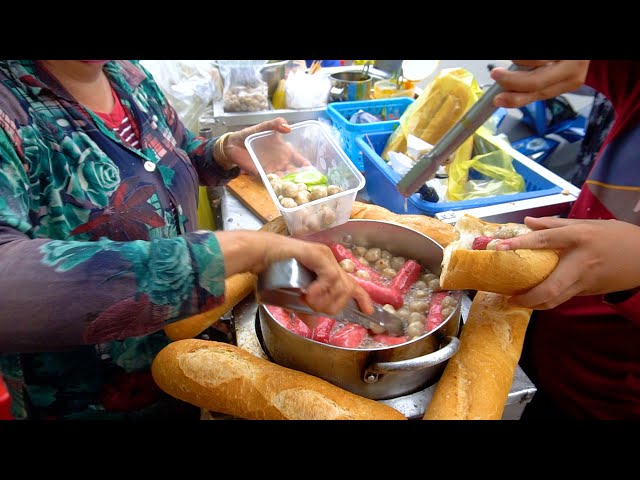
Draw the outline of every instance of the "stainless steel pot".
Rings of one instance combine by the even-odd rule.
[[[438,328],[405,344],[372,349],[352,349],[321,343],[295,334],[278,323],[265,307],[259,306],[259,337],[267,355],[278,364],[317,376],[356,394],[376,400],[387,399],[409,394],[422,389],[436,382],[449,359],[458,351],[459,343],[461,292],[455,292],[458,299],[455,310]],[[349,243],[386,249],[394,254],[417,260],[438,275],[444,250],[436,242],[424,235],[399,225],[377,220],[350,220],[345,224],[304,237],[309,240],[328,244],[336,242]]]
[[[369,100],[372,86],[372,77],[367,73],[360,71],[346,71],[331,74],[329,78],[331,82],[330,100],[334,102],[341,101],[356,101]]]

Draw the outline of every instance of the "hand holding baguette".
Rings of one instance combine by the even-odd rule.
[[[205,409],[241,418],[259,420],[407,420],[400,412],[384,404],[356,395],[311,375],[283,367],[255,356],[234,345],[204,340],[188,339],[171,343],[158,353],[152,365],[152,375],[158,386],[169,395]]]
[[[534,309],[551,309],[574,296],[591,295],[630,290],[640,286],[640,227],[629,223],[616,220],[586,220],[555,218],[551,217],[538,218],[526,217],[525,222],[534,232],[506,240],[502,240],[496,247],[499,254],[513,255],[524,251],[543,252],[547,249],[560,251],[560,260],[557,266],[544,281],[525,293],[511,298],[511,303]]]
[[[532,310],[508,305],[508,297],[494,293],[478,292],[473,301],[468,318],[463,327],[460,339],[460,349],[448,362],[442,376],[436,385],[435,391],[423,418],[427,420],[458,420],[471,419],[498,420],[502,418],[503,412],[522,351],[526,331]]]
[[[486,222],[470,215],[463,215],[455,225],[455,240],[446,247],[444,251],[440,284],[443,289],[458,290],[468,289],[498,293],[506,295],[515,295],[526,292],[546,279],[556,267],[560,258],[554,249],[516,249],[508,251],[496,250],[498,244],[508,238],[516,239],[531,231],[527,226],[513,223],[499,224]]]

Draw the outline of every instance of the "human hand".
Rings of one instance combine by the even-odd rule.
[[[495,107],[518,108],[536,101],[555,97],[561,94],[573,91],[584,84],[589,66],[590,60],[513,60],[514,64],[534,68],[530,70],[510,71],[504,68],[493,68],[490,73],[491,78],[501,85],[507,91],[497,95],[494,100]]]
[[[283,117],[279,117],[272,120],[263,122],[254,126],[243,129],[237,132],[231,133],[226,139],[224,145],[224,153],[227,160],[237,165],[243,170],[252,175],[257,176],[258,171],[245,146],[245,139],[250,135],[255,133],[273,130],[283,134],[291,133],[291,128]],[[299,167],[311,164],[306,159],[297,152],[293,150],[289,144],[284,141],[278,136],[269,152],[269,157],[261,160],[263,165],[268,164],[270,169],[267,173],[274,173],[281,170],[286,173],[288,166]]]
[[[540,310],[551,309],[574,296],[594,295],[631,289],[640,285],[640,227],[629,223],[616,220],[585,220],[548,217],[538,218],[526,217],[525,222],[534,232],[501,241],[495,248],[498,250],[535,249],[551,249],[559,251],[560,260],[553,272],[542,283],[523,294],[511,297],[510,302],[515,305]]]
[[[256,274],[263,272],[269,265],[278,261],[294,258],[315,273],[317,277],[309,286],[304,298],[307,304],[314,310],[332,315],[341,311],[350,299],[355,299],[361,311],[367,314],[373,313],[373,306],[370,296],[340,266],[328,246],[319,243],[311,242],[266,232],[244,231],[215,232],[224,256],[226,277],[239,272],[250,271]]]

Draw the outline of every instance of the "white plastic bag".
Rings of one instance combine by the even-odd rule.
[[[141,60],[141,64],[153,75],[154,79],[173,107],[186,128],[197,135],[199,127],[199,118],[211,103],[222,96],[221,83],[215,81],[219,76],[213,60]]]
[[[310,74],[300,69],[289,72],[285,84],[285,91],[287,108],[294,109],[305,109],[322,107],[326,105],[331,87],[331,82],[328,75],[322,73]]]

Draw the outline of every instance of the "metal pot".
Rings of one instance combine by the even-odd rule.
[[[265,352],[275,363],[314,375],[361,396],[377,400],[394,398],[416,392],[435,383],[440,376],[448,360],[458,351],[460,322],[461,292],[455,292],[458,299],[455,310],[438,328],[406,343],[382,348],[358,349],[339,347],[319,342],[297,335],[279,324],[264,306],[259,306],[259,317],[258,334]],[[370,220],[350,220],[345,224],[304,237],[309,240],[327,244],[338,242],[383,248],[395,254],[414,259],[422,263],[434,273],[439,274],[443,253],[442,247],[428,237],[403,226],[382,221]]]
[[[369,100],[371,91],[372,81],[372,77],[367,73],[359,70],[357,71],[347,71],[330,74],[330,79],[332,87],[330,91],[330,100],[334,102],[341,101],[354,101]]]

